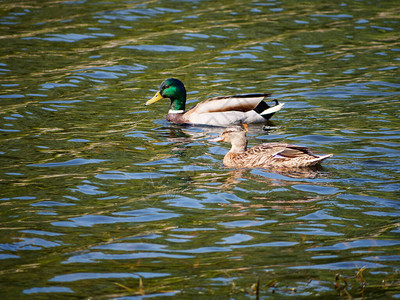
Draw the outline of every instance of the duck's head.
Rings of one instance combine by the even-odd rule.
[[[247,146],[247,140],[246,136],[247,128],[248,128],[247,124],[241,124],[244,126],[234,126],[226,128],[221,135],[217,138],[211,140],[211,141],[218,142],[222,141],[231,143],[233,152],[243,152],[246,150]]]
[[[171,101],[171,105],[170,109],[174,111],[178,111],[182,110],[183,111],[185,110],[186,96],[186,90],[183,83],[179,80],[175,78],[170,78],[163,81],[159,89],[153,97],[144,104],[149,105],[154,103],[164,98],[169,98]]]

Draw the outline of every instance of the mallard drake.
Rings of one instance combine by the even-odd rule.
[[[243,124],[245,128],[244,130],[241,126],[229,127],[217,138],[211,141],[223,141],[230,142],[232,146],[230,150],[225,156],[222,163],[227,167],[232,168],[272,168],[276,167],[281,168],[290,168],[309,167],[317,165],[321,163],[321,161],[332,156],[332,154],[323,155],[319,156],[312,153],[309,148],[301,146],[287,144],[285,143],[268,143],[257,145],[247,150],[247,139],[246,137],[247,125]]]
[[[284,104],[275,100],[275,105],[271,107],[262,100],[271,95],[269,94],[260,93],[256,94],[246,94],[230,96],[214,97],[206,100],[198,104],[189,110],[185,112],[186,96],[186,90],[184,85],[180,80],[173,78],[169,78],[163,82],[153,98],[147,101],[144,105],[150,105],[164,98],[169,98],[171,102],[169,111],[167,115],[167,120],[172,123],[183,124],[187,123],[220,126],[247,123],[260,123],[270,119],[274,113],[280,110]]]

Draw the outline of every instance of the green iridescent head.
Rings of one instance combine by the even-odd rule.
[[[161,85],[158,92],[154,96],[153,98],[147,101],[145,105],[149,105],[154,103],[164,98],[169,98],[171,101],[170,109],[174,111],[180,110],[185,111],[186,95],[186,90],[183,83],[179,80],[175,78],[169,78],[164,81]]]

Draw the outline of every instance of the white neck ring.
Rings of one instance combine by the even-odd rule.
[[[171,110],[171,109],[167,112],[170,114],[180,114],[184,113],[184,110]]]

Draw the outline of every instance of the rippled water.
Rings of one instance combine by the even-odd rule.
[[[367,299],[400,297],[399,260],[400,172],[399,71],[399,4],[395,1],[300,2],[296,1],[50,1],[28,1],[0,1],[0,118],[1,207],[0,276],[2,294],[6,299],[37,298],[92,298],[132,299],[165,297],[207,299],[218,297],[238,299],[257,298],[363,297]],[[189,106],[210,96],[269,91],[286,106],[265,126],[252,124],[248,135],[250,145],[271,141],[282,141],[310,146],[315,152],[335,154],[320,171],[291,174],[260,170],[234,170],[223,168],[222,159],[230,145],[213,143],[208,140],[221,132],[220,128],[174,126],[165,121],[169,101],[162,101],[150,107],[143,106],[164,79],[173,76],[181,79],[189,92]]]

